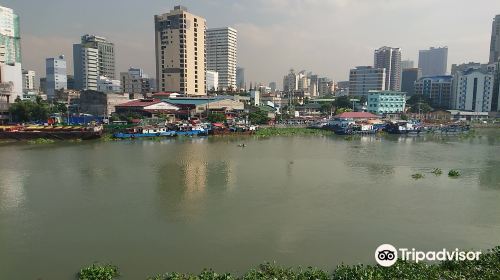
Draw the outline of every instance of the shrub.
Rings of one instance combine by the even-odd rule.
[[[449,177],[457,177],[461,176],[461,175],[460,171],[456,170],[450,170],[448,174]]]
[[[109,264],[100,264],[96,263],[82,269],[80,271],[78,274],[78,280],[110,280],[117,279],[119,275],[117,267]]]

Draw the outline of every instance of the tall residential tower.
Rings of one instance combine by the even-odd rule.
[[[181,6],[176,6],[168,13],[154,16],[155,30],[156,68],[157,85],[159,91],[177,92],[184,95],[195,96],[206,95],[205,62],[205,44],[206,22],[204,18],[189,13],[185,7]]]
[[[402,75],[401,66],[401,49],[384,46],[382,48],[375,50],[374,59],[374,68],[386,68],[385,86],[385,90],[400,91],[401,89],[401,73]]]
[[[448,49],[447,47],[437,48],[432,47],[427,50],[419,50],[419,61],[418,66],[421,70],[424,77],[431,76],[439,76],[446,75],[447,71]]]
[[[491,41],[490,50],[490,54],[489,63],[494,63],[500,60],[500,15],[496,15],[496,16],[493,21],[492,28]]]
[[[237,52],[237,32],[235,29],[228,27],[221,28],[209,29],[207,31],[206,51],[207,63],[207,70],[218,72],[219,78],[218,87],[224,90],[230,89],[235,90],[237,85],[236,76]]]

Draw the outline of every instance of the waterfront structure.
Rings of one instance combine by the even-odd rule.
[[[186,8],[182,6],[176,6],[170,12],[160,15],[155,15],[154,19],[155,29],[156,71],[156,80],[158,85],[157,89],[160,91],[177,92],[184,95],[193,96],[199,96],[206,95],[205,64],[205,44],[206,22],[204,18],[195,15],[188,12]]]
[[[13,9],[6,7],[0,6],[0,45],[2,48],[0,51],[0,63],[10,64],[11,65],[22,62],[21,55],[21,48],[20,25],[19,16],[14,13]]]
[[[491,37],[490,50],[489,63],[494,63],[499,61],[500,59],[500,15],[496,15],[496,16],[493,21],[492,26],[492,32]]]
[[[208,29],[206,33],[206,52],[207,70],[217,72],[219,77],[219,87],[223,90],[235,90],[237,86],[236,72],[237,58],[237,31],[230,27],[220,28]],[[209,90],[210,87],[206,86]]]
[[[432,47],[427,50],[419,50],[419,63],[418,67],[422,70],[422,76],[435,76],[446,75],[447,69],[448,51],[448,47],[436,48]]]
[[[454,91],[452,101],[453,109],[477,112],[483,112],[498,111],[498,104],[497,108],[493,108],[492,104],[494,100],[493,96],[494,94],[494,75],[489,71],[479,68],[470,68],[466,70],[457,72],[454,77],[454,85],[453,89]],[[494,98],[498,100],[498,96]]]
[[[385,68],[385,90],[400,91],[401,89],[401,49],[384,46],[376,50],[374,56],[374,68]]]
[[[385,86],[386,78],[386,68],[376,68],[369,66],[359,66],[354,69],[350,69],[349,82],[349,95],[356,96],[367,96],[371,90],[383,90],[387,87]]]
[[[181,109],[174,105],[159,99],[152,99],[142,99],[129,101],[115,106],[116,113],[121,114],[125,114],[136,113],[148,118],[153,118],[159,116],[164,116],[173,115],[175,120],[175,113]]]
[[[368,112],[375,114],[390,114],[401,113],[405,112],[406,102],[406,94],[402,92],[388,91],[371,91],[368,95],[367,100],[368,108]]]
[[[68,88],[67,83],[67,66],[65,58],[62,54],[58,58],[46,58],[46,74],[45,93],[48,99],[52,99],[56,97],[55,96],[56,91],[60,90],[64,90]]]
[[[402,70],[402,92],[404,92],[409,96],[415,94],[415,83],[421,76],[421,72],[419,68],[408,68]]]
[[[206,71],[206,76],[207,92],[213,91],[217,91],[219,88],[219,73],[215,71]]]
[[[33,91],[35,88],[35,78],[36,74],[35,71],[29,70],[22,70],[22,76],[23,92],[29,91]]]
[[[125,102],[129,101],[129,95],[120,93],[107,93],[91,90],[85,90],[80,93],[79,104],[81,113],[91,114],[91,115],[99,117],[108,117],[116,111],[116,106]]]
[[[431,103],[430,105],[434,108],[446,109],[450,109],[451,107],[452,92],[453,76],[447,75],[443,76],[421,77],[415,84],[415,94],[417,95],[424,96],[430,99]]]
[[[118,93],[122,92],[122,88],[120,80],[117,80],[111,79],[105,76],[99,76],[98,80],[97,81],[97,90],[101,92],[108,93]]]
[[[73,47],[74,72],[75,86],[76,90],[97,90],[97,80],[99,76],[99,53],[98,49],[90,45],[76,44]]]
[[[246,89],[245,76],[245,69],[241,67],[237,67],[236,70],[236,79],[237,87],[239,90]]]
[[[22,69],[20,63],[6,64],[8,63],[0,63],[0,85],[2,94],[9,103],[14,103],[17,98],[22,98],[23,94],[23,86]]]
[[[406,69],[415,68],[414,65],[414,61],[410,60],[402,60],[401,63],[401,68],[402,70]]]
[[[210,112],[217,112],[221,113],[230,112],[242,112],[244,109],[244,103],[235,99],[234,97],[218,96],[219,97],[208,98],[204,98],[180,97],[165,99],[163,100],[178,107],[182,110],[186,110],[190,112],[189,116],[204,114]]]
[[[121,72],[120,74],[121,88],[121,92],[125,93],[134,94],[143,94],[149,93],[153,91],[153,87],[152,86],[154,82],[148,75],[144,73],[143,69],[139,68],[129,68],[128,72]]]

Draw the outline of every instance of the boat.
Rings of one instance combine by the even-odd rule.
[[[384,130],[390,134],[401,134],[418,135],[423,132],[423,128],[421,124],[416,122],[404,121],[397,121],[393,122],[389,122],[386,126]]]
[[[80,139],[87,140],[99,138],[102,136],[103,130],[102,125],[91,124],[87,126],[82,126],[78,125],[76,126],[54,125],[22,125],[0,126],[0,139],[23,140],[45,139],[62,140]]]
[[[126,132],[122,133],[118,133],[114,134],[114,137],[120,139],[146,138],[155,137],[172,137],[177,135],[176,131],[171,130],[165,126],[160,127],[158,126],[137,126],[139,127],[130,128]]]

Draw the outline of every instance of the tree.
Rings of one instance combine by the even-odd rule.
[[[352,102],[351,102],[349,97],[347,96],[342,96],[335,99],[334,106],[337,108],[352,108]]]
[[[42,121],[46,121],[49,116],[49,107],[47,103],[37,98],[36,102],[28,100],[24,100],[16,99],[16,102],[10,106],[9,111],[12,117],[13,121],[20,122]]]
[[[207,118],[208,121],[212,123],[221,123],[226,121],[226,116],[224,114],[220,113],[211,113]]]
[[[256,124],[267,124],[270,120],[266,112],[259,109],[259,110],[256,111],[249,114],[249,119],[251,123]]]

